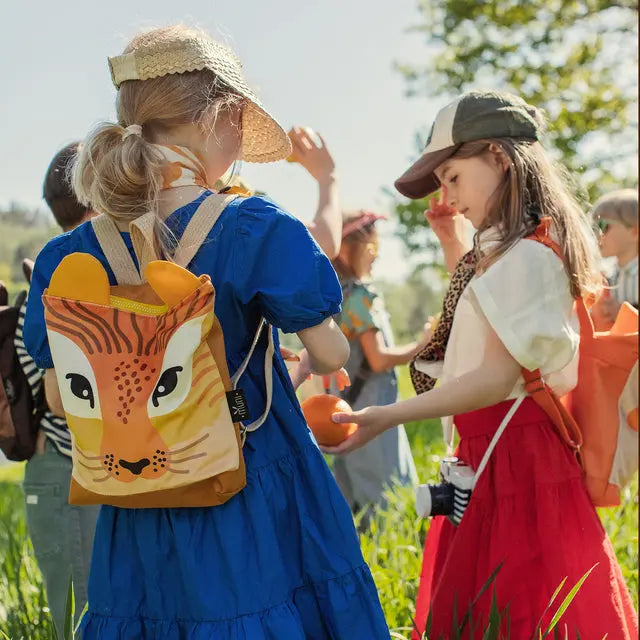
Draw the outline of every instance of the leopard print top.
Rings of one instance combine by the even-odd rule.
[[[450,283],[444,298],[442,311],[440,320],[431,339],[417,355],[410,364],[410,372],[412,383],[417,395],[432,389],[436,383],[436,379],[416,369],[415,364],[416,360],[425,360],[429,362],[443,361],[451,330],[455,311],[460,296],[475,273],[477,261],[475,251],[471,250],[460,259],[452,275]]]

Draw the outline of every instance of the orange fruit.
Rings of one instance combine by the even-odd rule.
[[[331,418],[334,413],[351,411],[350,405],[344,400],[329,394],[322,394],[309,397],[302,403],[301,407],[306,420],[319,445],[328,446],[336,446],[353,434],[359,426],[354,423],[345,423],[341,424],[333,422]]]

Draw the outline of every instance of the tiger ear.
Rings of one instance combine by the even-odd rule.
[[[107,306],[109,304],[110,286],[107,273],[100,262],[90,254],[82,253],[74,253],[64,257],[54,272],[46,293],[51,296],[65,298]]]
[[[198,288],[202,284],[200,279],[187,270],[173,263],[161,260],[149,262],[144,274],[145,279],[156,293],[167,305],[170,308],[176,305],[182,300]]]

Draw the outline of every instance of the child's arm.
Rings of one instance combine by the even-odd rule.
[[[323,448],[324,452],[337,454],[350,452],[362,446],[393,425],[401,424],[417,420],[460,414],[496,404],[506,399],[513,389],[521,373],[521,367],[509,353],[494,331],[490,330],[483,360],[478,368],[455,379],[446,382],[428,392],[413,398],[385,406],[372,406],[356,412],[335,414],[333,418],[335,422],[356,422],[360,427],[352,436],[336,447]]]
[[[423,341],[419,343],[415,342],[402,346],[389,347],[385,343],[382,333],[376,329],[370,329],[362,333],[359,337],[361,347],[372,371],[377,372],[381,372],[389,370],[398,365],[408,364],[413,358],[417,354],[432,335],[430,327],[425,326],[425,333]]]
[[[333,259],[338,255],[341,243],[342,219],[334,161],[326,146],[325,142],[317,132],[314,132],[321,144],[320,146],[304,128],[295,127],[288,133],[293,145],[293,152],[291,159],[303,166],[318,183],[319,193],[318,207],[312,222],[306,225],[315,240],[329,258]]]
[[[332,318],[326,318],[321,324],[302,330],[297,333],[308,354],[310,372],[316,374],[328,374],[339,370],[348,359],[350,351],[349,344],[338,326]]]
[[[340,250],[342,226],[342,220],[336,176],[332,173],[318,180],[319,192],[319,199],[317,211],[312,222],[307,225],[309,231],[319,245],[330,259],[336,258]]]
[[[293,357],[283,358],[290,361],[295,360],[297,364],[288,371],[291,379],[294,390],[298,389],[302,383],[311,378],[312,373],[310,368],[309,355],[305,348]],[[340,391],[350,385],[350,379],[346,370],[342,368],[338,370],[322,376],[325,389],[329,388],[332,380]]]

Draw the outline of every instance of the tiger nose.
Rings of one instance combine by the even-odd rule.
[[[132,462],[122,459],[119,460],[119,465],[124,468],[128,470],[135,475],[140,475],[143,469],[150,464],[149,458],[143,458],[136,462]]]

